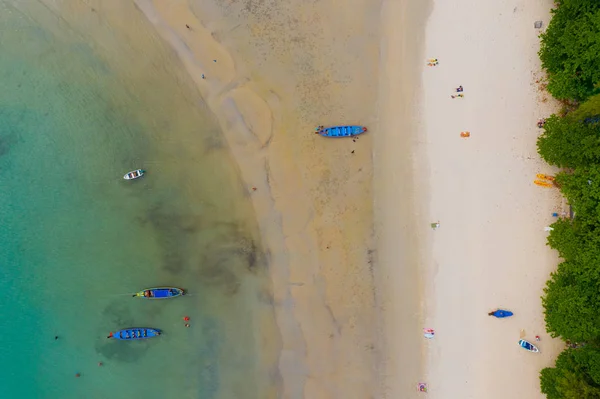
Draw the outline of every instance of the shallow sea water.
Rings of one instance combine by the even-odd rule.
[[[272,307],[268,274],[248,196],[215,119],[173,55],[141,17],[130,22],[135,26],[125,33],[100,15],[90,14],[90,21],[70,19],[39,2],[0,1],[0,273],[0,352],[0,398],[130,398],[267,398],[276,391],[277,373],[273,371],[279,342]],[[109,332],[134,325],[161,328],[165,335],[150,341],[126,342],[105,339]],[[138,289],[159,285],[173,285],[188,288],[189,296],[172,300],[150,301],[130,297]],[[125,182],[121,175],[138,167],[149,172],[139,181]],[[191,317],[191,328],[184,328],[183,316]]]

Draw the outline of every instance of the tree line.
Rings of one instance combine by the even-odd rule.
[[[561,262],[546,285],[542,299],[545,315],[546,329],[551,336],[561,338],[567,343],[566,348],[558,357],[554,366],[542,370],[540,374],[541,388],[548,399],[600,399],[600,0],[561,0],[556,2],[548,28],[541,36],[539,56],[546,74],[548,92],[564,104],[563,111],[547,119],[537,143],[539,155],[548,163],[562,169],[556,176],[555,182],[572,208],[571,217],[560,218],[552,225],[547,244],[559,252]]]

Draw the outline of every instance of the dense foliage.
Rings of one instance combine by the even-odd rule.
[[[563,261],[547,283],[542,300],[545,311],[546,330],[553,336],[574,342],[587,342],[586,351],[598,350],[595,344],[600,336],[600,162],[591,160],[587,166],[577,166],[556,175],[556,183],[576,214],[574,219],[560,219],[552,225],[553,229],[549,235],[548,244],[557,250]],[[558,362],[556,368],[544,369],[541,375],[542,388],[549,398],[600,398],[600,391],[596,385],[589,383],[585,374],[571,368],[576,363],[564,361],[560,366]],[[581,349],[567,351],[570,355],[569,359],[579,359],[577,354]],[[564,117],[561,123],[578,125],[578,122],[569,122]],[[568,134],[568,129],[562,134]]]
[[[578,349],[569,349],[560,354],[557,360],[554,368],[547,368],[541,371],[541,386],[542,392],[546,394],[548,399],[600,399],[600,350],[593,347],[588,346]]]
[[[538,153],[549,163],[561,167],[578,167],[600,162],[600,121],[589,123],[583,120],[575,121],[569,117],[559,117],[555,115],[547,119],[544,128],[545,132],[538,138]]]
[[[541,35],[542,42],[539,54],[542,64],[548,75],[548,91],[555,97],[559,99],[567,99],[584,100],[597,91],[597,86],[600,81],[600,33],[600,0],[561,0],[553,13],[552,19],[545,33]]]
[[[547,283],[542,300],[545,312],[546,329],[551,335],[578,344],[559,355],[555,367],[543,369],[540,376],[542,392],[550,399],[600,399],[600,105],[600,18],[600,0],[560,0],[545,34],[541,34],[542,44],[539,54],[548,76],[548,90],[554,97],[578,104],[578,108],[561,117],[554,115],[546,120],[543,133],[538,140],[538,152],[546,162],[564,169],[556,177],[556,183],[572,208],[574,217],[560,219],[553,224],[548,239],[548,245],[557,250],[563,261]]]

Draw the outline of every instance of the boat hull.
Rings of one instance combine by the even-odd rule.
[[[513,316],[513,312],[501,309],[499,309],[493,312],[493,316],[497,318],[504,318]]]
[[[538,348],[536,346],[529,342],[525,340],[522,339],[518,342],[520,347],[526,350],[534,353],[538,353],[540,352]]]
[[[133,180],[141,177],[144,175],[145,171],[141,169],[137,169],[137,170],[132,171],[125,174],[123,178],[126,180]]]
[[[151,338],[156,337],[161,335],[161,331],[157,329],[151,328],[126,328],[110,334],[108,338],[113,338],[119,340],[139,340]]]
[[[154,288],[149,288],[138,292],[133,296],[148,299],[167,299],[182,296],[186,293],[183,289],[176,287],[158,287]]]
[[[317,133],[325,137],[330,137],[335,138],[356,136],[366,132],[367,128],[363,126],[358,126],[355,125],[351,126],[335,126],[326,128],[322,127],[318,128]]]

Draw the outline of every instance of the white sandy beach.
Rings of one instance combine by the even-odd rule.
[[[549,274],[557,265],[556,254],[546,246],[544,227],[553,222],[552,212],[563,212],[563,204],[556,190],[537,187],[533,183],[536,173],[554,173],[537,155],[535,143],[540,131],[536,127],[536,119],[550,114],[554,108],[535,83],[540,66],[537,56],[539,41],[533,21],[542,20],[547,25],[552,1],[524,2],[459,0],[451,2],[438,0],[434,3],[425,28],[425,48],[410,58],[417,59],[422,83],[411,98],[405,97],[402,79],[389,74],[395,104],[418,103],[418,107],[404,105],[414,111],[413,181],[416,224],[413,239],[419,246],[418,261],[410,265],[394,262],[395,257],[405,256],[389,242],[389,231],[403,235],[405,215],[399,208],[394,221],[389,197],[391,189],[384,191],[377,214],[382,227],[382,253],[387,295],[393,295],[392,303],[404,303],[406,293],[395,289],[408,274],[412,277],[418,272],[421,301],[410,321],[421,321],[410,342],[417,344],[414,335],[421,334],[418,344],[424,356],[420,365],[416,358],[406,359],[402,346],[393,339],[405,333],[404,319],[409,312],[401,307],[385,309],[386,335],[392,341],[387,380],[387,397],[420,397],[414,386],[416,378],[428,384],[430,398],[543,398],[539,388],[539,370],[552,364],[562,345],[560,341],[551,339],[545,332],[540,296]],[[394,163],[399,154],[387,145],[381,148],[381,167],[377,168],[376,179],[380,182],[394,181]],[[382,107],[382,134],[394,135],[390,128],[403,123],[401,115]],[[539,356],[531,354],[516,346],[521,336],[534,342],[536,334],[541,337]],[[486,313],[499,307],[515,311],[515,317],[503,320],[488,317]],[[422,338],[422,327],[435,328],[436,336],[431,341]],[[450,99],[458,85],[464,86],[464,98]],[[426,58],[439,58],[439,66],[426,67]],[[388,62],[393,62],[394,40],[390,40]],[[400,40],[404,34],[389,28],[388,33]],[[412,361],[421,370],[410,369],[410,377],[404,372]],[[435,231],[428,224],[440,220],[440,228]],[[471,138],[460,138],[461,131],[470,131]]]

